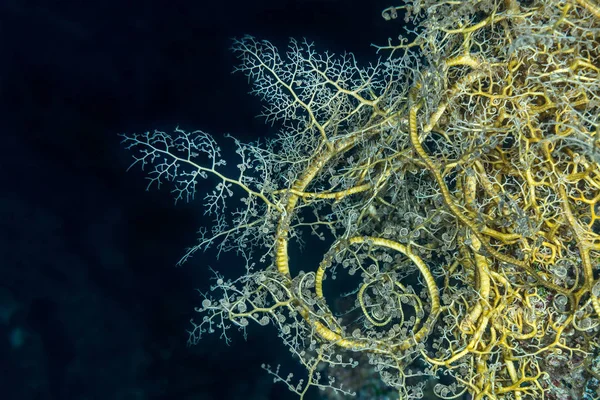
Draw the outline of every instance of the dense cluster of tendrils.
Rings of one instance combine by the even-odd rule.
[[[232,281],[218,274],[211,292],[203,293],[202,321],[194,323],[190,341],[195,343],[203,334],[218,330],[226,339],[232,324],[244,330],[250,321],[277,325],[281,339],[306,368],[309,377],[296,383],[269,366],[264,368],[302,397],[312,385],[346,395],[361,390],[356,376],[350,382],[335,381],[336,369],[357,368],[357,360],[363,357],[400,399],[420,399],[428,388],[443,399],[457,398],[468,391],[474,399],[506,399],[581,398],[587,379],[599,378],[600,284],[600,48],[600,7],[590,0],[414,1],[384,10],[383,16],[388,22],[403,16],[413,24],[406,36],[376,48],[386,58],[370,68],[360,68],[352,55],[319,55],[309,43],[292,41],[284,59],[273,45],[248,37],[234,43],[241,70],[254,82],[253,92],[269,103],[264,115],[269,121],[283,121],[280,136],[263,146],[236,144],[243,160],[238,178],[229,178],[219,170],[219,150],[209,135],[179,131],[179,140],[159,132],[125,138],[132,148],[143,148],[136,162],[153,163],[177,151],[184,153],[177,158],[192,172],[173,171],[166,160],[155,169],[153,180],[171,179],[185,192],[198,177],[216,176],[220,182],[207,199],[208,206],[240,192],[242,206],[227,217],[216,215],[217,227],[205,232],[188,254],[219,242],[222,251],[235,250],[246,258],[246,275]],[[308,233],[327,244],[321,260],[312,267],[290,256],[290,248],[307,240]],[[582,378],[567,389],[555,377],[567,374]],[[344,293],[328,282],[331,277],[352,288]],[[192,161],[199,153],[208,156],[209,165]]]

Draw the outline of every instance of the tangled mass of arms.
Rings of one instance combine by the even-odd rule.
[[[467,392],[475,399],[527,399],[562,398],[556,377],[571,373],[571,397],[580,396],[587,380],[599,377],[600,283],[600,137],[597,129],[600,106],[600,7],[591,0],[513,0],[453,1],[417,0],[383,10],[383,17],[393,23],[404,17],[410,22],[406,35],[376,48],[382,56],[380,63],[362,68],[352,55],[318,54],[309,42],[292,41],[284,54],[269,43],[248,36],[234,43],[240,71],[253,81],[253,92],[266,102],[264,118],[281,126],[278,136],[261,144],[234,141],[240,162],[230,175],[215,139],[201,131],[150,132],[124,137],[128,147],[135,151],[135,163],[151,167],[150,182],[173,181],[177,198],[192,196],[200,179],[218,183],[204,198],[207,213],[214,216],[215,226],[202,232],[197,244],[184,257],[211,246],[238,253],[246,263],[245,275],[233,280],[216,273],[214,286],[205,294],[189,339],[195,343],[206,333],[216,332],[229,341],[231,327],[245,330],[250,321],[277,326],[281,340],[307,369],[302,380],[280,375],[279,368],[263,367],[303,398],[311,385],[346,395],[356,390],[327,372],[342,368],[360,368],[358,359],[364,360],[401,399],[421,398],[434,377],[434,393],[441,398],[456,398]],[[321,261],[312,265],[289,256],[291,248],[317,238],[325,250]]]

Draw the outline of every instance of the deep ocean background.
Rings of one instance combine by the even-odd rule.
[[[281,364],[284,374],[299,367],[270,328],[251,327],[247,341],[238,333],[229,347],[215,335],[192,347],[186,347],[190,319],[200,301],[194,288],[208,289],[210,267],[235,276],[243,272],[243,262],[227,256],[217,260],[211,252],[197,255],[181,268],[174,265],[193,242],[198,228],[211,222],[203,214],[200,201],[175,204],[168,189],[146,191],[145,174],[137,169],[126,172],[132,157],[121,145],[118,134],[160,129],[168,131],[178,126],[188,130],[201,129],[220,138],[227,132],[245,141],[274,136],[277,130],[255,116],[261,111],[260,99],[247,94],[250,88],[243,74],[230,74],[237,62],[229,49],[232,38],[248,34],[274,42],[283,50],[290,36],[314,41],[317,51],[353,52],[363,64],[377,59],[372,43],[382,44],[399,33],[403,23],[383,21],[380,12],[393,3],[388,0],[367,0],[135,1],[64,1],[0,0],[0,391],[2,400],[139,399],[288,399],[297,398],[260,368],[261,363]]]

